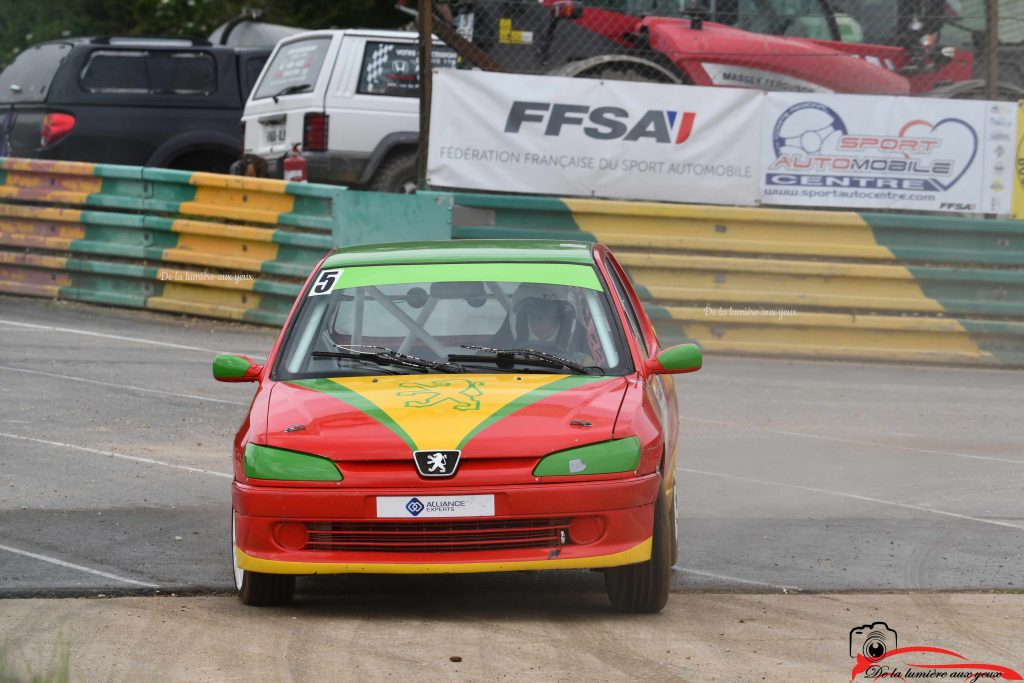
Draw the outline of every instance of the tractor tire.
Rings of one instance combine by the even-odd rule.
[[[986,81],[978,79],[952,83],[938,87],[926,93],[926,97],[953,99],[988,100]],[[1000,81],[997,85],[997,100],[1016,102],[1024,98],[1024,89],[1010,83]]]
[[[553,71],[550,75],[567,77],[668,84],[688,84],[688,79],[670,64],[661,64],[653,60],[635,56],[610,54],[593,57],[570,63]]]

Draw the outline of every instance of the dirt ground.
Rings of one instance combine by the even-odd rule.
[[[399,594],[302,597],[293,607],[278,609],[245,608],[233,597],[147,597],[0,601],[0,640],[6,673],[16,680],[59,670],[66,662],[72,681],[343,681],[347,680],[560,681],[849,681],[854,660],[849,657],[849,629],[883,620],[898,633],[900,647],[923,645],[948,648],[975,662],[985,662],[1024,671],[1021,618],[1024,614],[1024,594],[937,593],[784,595],[780,594],[676,593],[660,616],[629,616],[610,613],[603,595],[594,593],[515,595],[449,603],[440,596]]]

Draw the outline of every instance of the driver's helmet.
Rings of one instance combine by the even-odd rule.
[[[524,283],[518,287],[511,300],[511,321],[515,340],[517,344],[528,347],[530,342],[543,342],[556,345],[560,348],[566,348],[573,332],[575,320],[575,307],[563,297],[565,288],[551,285],[532,283]]]

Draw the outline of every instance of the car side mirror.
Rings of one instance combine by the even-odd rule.
[[[212,371],[214,379],[224,382],[245,382],[258,381],[263,367],[247,357],[229,354],[222,354],[215,357],[212,364]]]
[[[647,360],[645,364],[648,371],[654,374],[678,374],[698,371],[702,366],[702,351],[699,345],[692,343],[687,343],[670,347],[660,351],[656,357]]]

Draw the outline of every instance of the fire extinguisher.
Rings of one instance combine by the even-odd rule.
[[[300,145],[296,143],[289,154],[284,160],[283,165],[283,177],[285,181],[302,182],[307,182],[308,178],[307,173],[307,162],[300,150]]]

